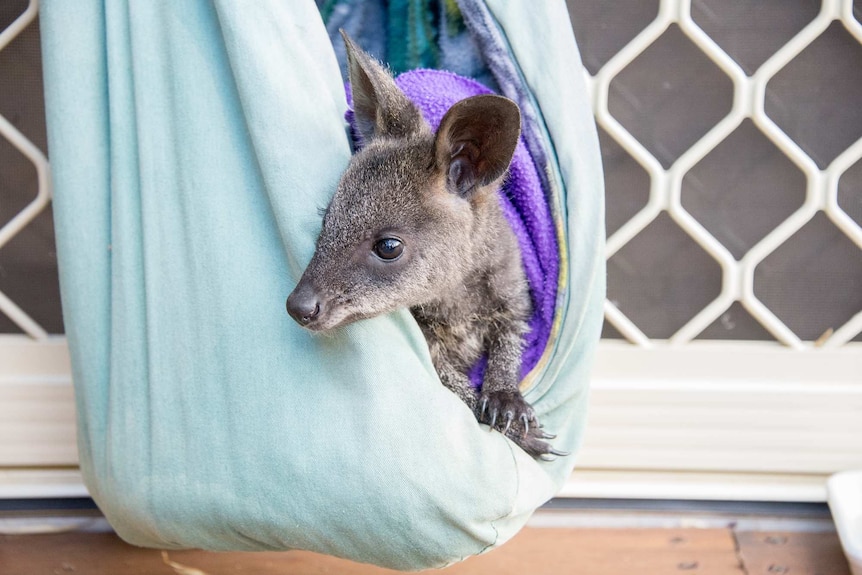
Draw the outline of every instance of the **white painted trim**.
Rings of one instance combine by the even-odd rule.
[[[75,409],[69,356],[65,338],[53,337],[37,342],[25,336],[1,335],[0,340],[0,470],[11,467],[76,466],[78,461],[76,442]]]
[[[80,471],[73,469],[11,469],[9,470],[0,470],[0,499],[72,498],[88,497],[89,494],[84,484]]]
[[[817,475],[721,473],[665,472],[577,469],[559,493],[558,497],[609,499],[625,498],[630,499],[675,500],[815,502],[826,501],[826,475]]]
[[[772,516],[767,513],[747,514],[736,512],[724,513],[718,512],[643,510],[611,510],[599,509],[595,510],[540,508],[528,521],[527,526],[535,528],[592,529],[732,529],[736,532],[792,532],[796,533],[835,532],[835,524],[827,517],[818,518]]]
[[[689,385],[713,381],[723,385],[730,383],[741,383],[743,387],[753,384],[788,384],[794,382],[808,384],[832,384],[845,383],[862,386],[862,343],[850,343],[838,348],[822,348],[815,351],[801,351],[770,342],[730,341],[695,341],[682,346],[653,340],[648,350],[617,340],[604,340],[600,343],[593,375],[593,388],[604,386],[613,381],[622,381],[629,385],[641,385],[650,389],[664,381],[672,385],[683,382]]]
[[[0,334],[0,384],[25,380],[33,378],[50,377],[59,378],[71,383],[71,367],[68,348],[65,336],[49,336],[46,340],[35,341],[29,337],[21,335],[10,335]]]
[[[682,348],[665,345],[646,350],[627,344],[602,342],[594,371],[587,431],[578,458],[578,468],[585,471],[598,470],[620,472],[609,493],[599,484],[579,488],[578,493],[597,492],[595,496],[660,497],[669,473],[675,473],[680,485],[669,490],[671,497],[715,498],[708,494],[739,499],[797,500],[824,500],[822,478],[837,471],[862,467],[862,347],[854,344],[839,349],[805,353],[778,346],[747,343],[692,343]],[[768,474],[775,485],[792,485],[791,492],[760,488],[746,479],[740,483],[739,475]],[[691,474],[736,474],[735,483],[687,484]],[[665,473],[659,486],[635,478],[637,472]],[[819,486],[816,492],[799,488],[794,476],[812,477]]]

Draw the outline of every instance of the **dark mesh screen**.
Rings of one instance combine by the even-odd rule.
[[[50,206],[0,249],[0,290],[49,333],[63,333],[52,216]],[[34,22],[0,52],[0,113],[41,150],[47,151],[39,31],[38,22]],[[36,197],[38,190],[37,174],[34,165],[5,138],[0,137],[0,227],[12,219]],[[27,2],[23,0],[4,0],[0,5],[0,29],[6,29],[26,8]],[[0,333],[20,333],[21,329],[5,315],[0,312]]]
[[[795,160],[752,119],[746,118],[683,174],[678,190],[681,207],[737,261],[741,261],[807,203],[807,175],[796,164],[806,155],[815,167],[823,170],[862,136],[862,46],[840,21],[835,21],[769,79],[765,87],[765,114],[803,151]],[[735,85],[728,74],[674,22],[610,79],[606,101],[610,115],[667,171],[732,110]],[[802,340],[814,341],[837,330],[862,310],[862,251],[835,218],[843,218],[806,206],[809,222],[788,229],[773,251],[758,254],[753,275],[753,295]],[[649,338],[664,339],[674,334],[721,294],[723,272],[716,259],[694,240],[698,235],[662,210],[608,259],[608,296],[611,302]],[[820,0],[692,0],[692,20],[750,77],[819,14]],[[614,3],[570,0],[566,1],[588,73],[595,75],[656,18],[659,2],[628,0]],[[607,189],[607,233],[613,236],[648,205],[652,177],[605,126],[599,126]],[[756,314],[737,300],[699,334],[698,339],[774,340]],[[837,183],[837,204],[856,225],[862,225],[862,163],[861,159],[842,174]],[[606,323],[604,338],[623,338],[619,330]],[[858,1],[853,12],[859,18]]]

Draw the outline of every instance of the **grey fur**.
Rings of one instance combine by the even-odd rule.
[[[495,197],[520,135],[520,113],[514,102],[499,96],[478,96],[458,102],[444,117],[436,135],[382,66],[358,48],[344,34],[357,125],[366,146],[352,158],[325,213],[315,252],[299,283],[287,300],[287,311],[304,327],[319,332],[408,306],[425,335],[434,365],[443,384],[471,407],[479,421],[503,432],[534,457],[561,454],[541,439],[547,438],[518,388],[523,340],[532,307],[515,237]],[[485,352],[489,359],[481,392],[474,390],[466,374]]]

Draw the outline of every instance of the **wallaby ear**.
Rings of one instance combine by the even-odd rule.
[[[356,127],[365,143],[379,136],[395,137],[406,137],[428,127],[418,110],[395,83],[389,72],[371,56],[356,46],[344,30],[340,31],[345,44],[348,61],[348,72],[351,89]]]
[[[504,97],[493,95],[482,95],[465,99],[455,104],[443,117],[435,139],[435,153],[437,166],[447,174],[447,185],[451,191],[465,197],[470,195],[475,189],[492,183],[503,175],[509,166],[520,135],[520,111],[514,102]]]

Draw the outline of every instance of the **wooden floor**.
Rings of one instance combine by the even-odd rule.
[[[503,547],[444,570],[430,572],[452,575],[540,575],[561,574],[606,575],[781,575],[850,575],[835,532],[738,532],[733,529],[672,529],[550,528],[528,527]],[[217,575],[240,574],[265,575],[382,575],[396,572],[306,552],[266,553],[212,553],[197,551],[163,553],[129,546],[110,533],[69,533],[44,535],[0,535],[0,575]]]

